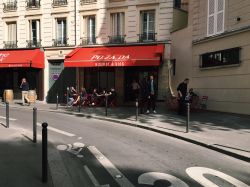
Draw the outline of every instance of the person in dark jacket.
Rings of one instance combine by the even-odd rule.
[[[28,104],[29,106],[30,104],[30,102],[28,98],[29,84],[26,79],[27,78],[23,78],[21,83],[20,88],[22,92],[22,105],[25,105],[25,99]]]
[[[179,84],[177,88],[178,96],[178,101],[179,105],[178,112],[179,115],[186,115],[186,104],[185,99],[187,95],[187,86],[189,82],[189,80],[187,77],[183,82]]]
[[[156,113],[156,109],[155,111],[156,106],[155,101],[156,103],[156,98],[157,92],[156,94],[157,90],[156,87],[156,83],[154,79],[153,75],[150,75],[149,79],[150,77],[150,79],[148,83],[147,82],[148,93],[147,91],[148,95],[148,101],[147,112],[145,113],[149,114],[151,107],[153,111],[153,113]]]

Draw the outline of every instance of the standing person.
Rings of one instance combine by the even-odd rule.
[[[185,103],[186,105],[185,99],[187,95],[187,86],[189,82],[189,80],[187,77],[183,82],[179,84],[177,88],[178,96],[178,101],[179,105],[178,112],[179,115],[186,115],[185,110],[186,112],[186,108]]]
[[[25,99],[27,102],[29,106],[30,104],[30,102],[28,98],[29,85],[27,81],[26,82],[26,78],[23,78],[20,86],[22,93],[22,105],[25,105]]]
[[[149,79],[150,77],[150,79],[147,85],[148,90],[147,94],[148,92],[148,101],[147,112],[145,113],[149,114],[151,106],[154,114],[155,113],[156,113],[155,107],[156,108],[155,102],[156,98],[156,83],[155,83],[153,75],[150,75]]]

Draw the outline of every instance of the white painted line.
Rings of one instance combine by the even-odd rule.
[[[18,119],[10,118],[9,119],[9,120],[14,121],[16,121]],[[6,119],[6,117],[2,116],[0,116],[0,119]]]
[[[87,174],[94,185],[96,187],[101,185],[99,183],[93,174],[90,170],[86,165],[84,165],[84,169]]]
[[[88,149],[95,157],[108,172],[121,187],[134,187],[134,185],[118,170],[103,154],[94,146],[89,146]],[[116,176],[120,176],[121,177],[116,177]]]
[[[59,129],[54,128],[50,126],[48,126],[47,129],[48,129],[55,132],[65,135],[70,137],[74,137],[76,135],[65,131],[63,131]],[[41,123],[37,123],[38,126],[42,126],[42,124]]]

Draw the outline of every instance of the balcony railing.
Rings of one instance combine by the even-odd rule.
[[[83,37],[81,43],[81,45],[92,45],[96,44],[96,37]]]
[[[56,6],[63,6],[68,4],[67,0],[53,0],[53,4],[51,5]]]
[[[27,40],[27,48],[32,48],[41,47],[41,40]]]
[[[96,3],[98,1],[96,0],[81,0],[80,3],[81,1],[81,5],[85,4]]]
[[[6,49],[17,48],[17,41],[4,41],[4,48]]]
[[[109,43],[112,44],[120,44],[125,43],[125,35],[117,35],[113,36],[108,36],[109,38]]]
[[[4,7],[3,10],[4,12],[9,11],[16,11],[17,9],[17,2],[15,1],[9,1],[11,2],[4,3]]]
[[[156,37],[157,33],[145,33],[137,35],[139,36],[139,42],[152,42],[156,41]]]
[[[53,39],[53,46],[55,47],[59,47],[68,46],[68,41],[67,43],[68,39],[69,38],[60,38],[56,39]]]
[[[27,8],[29,9],[34,8],[40,8],[40,0],[28,0],[27,3],[26,9]]]

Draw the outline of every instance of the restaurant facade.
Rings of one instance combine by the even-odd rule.
[[[170,57],[170,33],[172,25],[173,7],[173,2],[168,0],[162,1],[155,0],[151,1],[137,0],[138,1],[116,0],[96,0],[90,1],[83,0],[79,1],[69,0],[53,1],[52,5],[50,0],[28,2],[20,1],[13,3],[5,0],[0,8],[0,32],[3,37],[0,37],[1,59],[9,52],[12,54],[2,60],[5,67],[0,66],[0,72],[6,75],[2,79],[2,90],[7,89],[13,89],[15,94],[15,98],[20,98],[20,91],[18,88],[21,78],[26,77],[32,89],[36,90],[38,95],[39,100],[51,103],[56,101],[57,94],[60,102],[65,102],[66,87],[73,86],[77,88],[84,87],[90,92],[93,88],[104,89],[109,89],[114,87],[118,93],[118,97],[121,104],[131,99],[131,86],[132,80],[139,81],[153,74],[158,84],[158,99],[162,100],[166,99],[169,85],[169,79],[168,68]],[[32,54],[39,52],[39,60]],[[39,67],[34,64],[41,63]],[[10,57],[15,55],[15,59]]]

